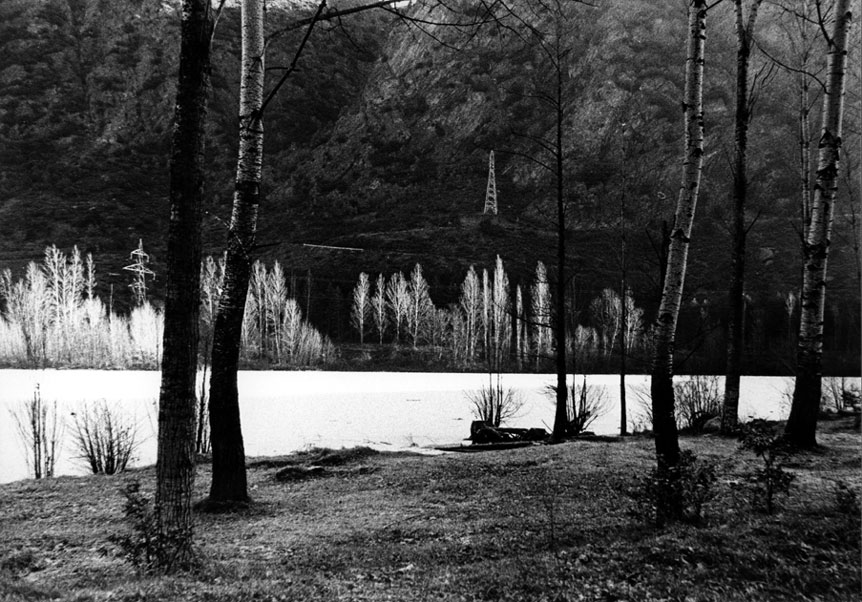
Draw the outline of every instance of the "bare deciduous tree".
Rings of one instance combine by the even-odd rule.
[[[370,298],[374,327],[378,334],[380,344],[382,344],[384,336],[388,326],[387,317],[386,290],[385,278],[382,274],[378,274],[376,281],[374,295]]]
[[[364,337],[368,329],[368,319],[371,313],[370,293],[370,285],[368,276],[365,272],[359,274],[359,279],[353,291],[353,300],[350,317],[352,326],[356,329],[360,337],[360,344],[364,344]]]
[[[744,306],[745,254],[747,227],[745,221],[745,210],[748,185],[747,176],[747,143],[752,105],[749,89],[749,65],[754,29],[761,0],[751,0],[747,20],[744,16],[743,0],[734,0],[737,50],[735,137],[735,155],[733,169],[733,188],[732,263],[729,296],[730,318],[728,324],[726,373],[724,399],[721,417],[721,430],[728,434],[736,428],[738,421],[739,392],[744,336]]]
[[[420,340],[424,337],[435,310],[430,297],[429,286],[422,273],[421,265],[417,262],[411,274],[408,289],[408,301],[407,322],[414,349],[418,346]]]
[[[464,335],[466,350],[466,357],[468,361],[474,360],[476,355],[476,350],[481,313],[480,296],[480,290],[478,277],[473,266],[471,265],[463,282],[461,288],[460,306],[463,313],[465,325],[465,331]]]
[[[193,557],[191,500],[195,475],[194,444],[196,394],[195,390],[198,356],[199,285],[201,258],[201,208],[203,195],[205,126],[210,85],[211,40],[214,29],[215,17],[209,0],[182,0],[180,58],[170,165],[170,216],[168,228],[164,337],[159,405],[155,508],[155,522],[161,542],[155,563],[164,570],[173,571],[189,565]]]
[[[805,233],[804,256],[804,276],[801,300],[801,317],[796,361],[797,367],[792,406],[785,431],[786,439],[802,448],[816,445],[816,427],[821,395],[823,329],[826,289],[826,270],[830,243],[841,151],[848,34],[852,18],[850,0],[838,0],[834,8],[834,22],[832,36],[827,36],[828,50],[828,72],[823,101],[822,121],[816,177],[809,224]],[[818,14],[821,5],[817,2]]]
[[[406,322],[410,299],[409,294],[409,285],[402,272],[398,272],[390,277],[389,281],[386,288],[386,299],[389,316],[394,327],[394,339],[397,345],[401,339],[402,329]]]
[[[501,258],[497,256],[495,264],[491,304],[491,319],[490,323],[491,333],[490,339],[491,349],[490,359],[491,365],[497,373],[501,370],[510,348],[511,338],[511,321],[508,277],[505,271]]]
[[[702,96],[707,7],[706,0],[690,0],[688,8],[688,44],[685,74],[685,88],[682,106],[684,121],[684,156],[681,181],[674,223],[672,230],[662,296],[655,326],[654,360],[651,375],[651,390],[653,425],[657,462],[660,472],[672,471],[679,463],[680,454],[675,414],[673,381],[676,328],[682,298],[692,226],[698,196],[703,160],[703,107]],[[668,495],[668,507],[662,511],[670,517],[681,513],[679,496]]]
[[[541,360],[550,356],[551,352],[551,306],[550,291],[545,265],[541,261],[537,263],[535,280],[531,292],[531,296],[533,323],[533,341],[537,370],[541,363]]]
[[[251,273],[252,261],[251,255],[255,240],[257,216],[260,200],[263,151],[264,35],[264,0],[243,0],[241,7],[241,29],[242,45],[239,110],[239,142],[232,214],[228,230],[223,291],[215,318],[210,385],[210,416],[213,464],[209,503],[216,505],[244,504],[249,501],[238,397],[237,376],[243,318]],[[273,294],[275,287],[265,286],[264,300],[268,305],[277,301]],[[280,326],[280,320],[271,320],[265,315],[260,318],[275,327]]]

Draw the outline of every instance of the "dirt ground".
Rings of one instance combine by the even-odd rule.
[[[197,570],[171,577],[147,576],[124,559],[115,538],[129,531],[121,490],[130,479],[139,480],[143,494],[152,495],[154,468],[143,468],[118,476],[65,477],[0,485],[0,600],[190,600],[211,601],[453,600],[646,601],[856,600],[860,593],[860,521],[858,500],[862,493],[862,437],[846,422],[823,423],[818,436],[822,449],[790,457],[787,470],[796,476],[788,496],[778,497],[778,510],[770,516],[752,506],[749,477],[761,462],[734,440],[714,436],[684,437],[680,444],[714,465],[717,477],[701,526],[681,524],[659,529],[636,516],[632,493],[654,464],[653,440],[642,435],[613,441],[587,441],[472,454],[427,455],[313,451],[295,456],[249,461],[252,507],[229,514],[197,514],[195,538],[200,560]],[[209,482],[209,465],[201,464],[197,476],[198,497],[204,498]]]

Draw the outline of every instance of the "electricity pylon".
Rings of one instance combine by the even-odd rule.
[[[483,213],[497,215],[498,211],[495,172],[494,152],[491,150],[489,158],[489,166],[488,179],[486,191],[486,196]]]
[[[134,250],[130,253],[130,258],[134,262],[130,265],[126,266],[122,269],[132,272],[135,278],[132,284],[128,285],[132,290],[135,302],[139,306],[143,305],[147,299],[147,287],[146,278],[149,276],[155,277],[155,273],[147,267],[149,260],[149,255],[144,251],[142,241],[140,238],[138,248]]]

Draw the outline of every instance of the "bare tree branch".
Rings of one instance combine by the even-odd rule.
[[[817,23],[819,26],[826,42],[829,47],[833,46],[833,42],[826,29],[825,24],[825,18],[821,10],[821,0],[816,0],[815,4],[818,18]]]
[[[395,4],[403,0],[379,0],[379,1],[343,9],[330,8],[323,13],[319,6],[317,12],[314,16],[295,21],[280,29],[268,35],[265,44],[267,46],[273,41],[288,33],[314,24],[319,21],[330,21],[348,15],[376,8],[380,8]]]
[[[507,150],[498,150],[495,152],[499,153],[522,157],[531,161],[543,168],[553,173],[554,169],[549,165],[533,156],[526,153],[519,151],[511,150]]]
[[[318,18],[326,7],[326,0],[321,0],[314,18],[312,19],[300,44],[296,51],[293,59],[290,65],[286,70],[277,84],[270,92],[262,104],[258,112],[259,116],[263,114],[267,106],[286,81],[290,74],[294,71],[305,46],[314,28],[314,25],[318,22]],[[264,45],[264,53],[266,49],[266,45]]]
[[[826,90],[826,85],[817,75],[817,74],[790,66],[773,56],[755,39],[755,43],[760,51],[768,58],[782,68],[790,72],[802,74],[807,76],[817,82],[824,94]]]

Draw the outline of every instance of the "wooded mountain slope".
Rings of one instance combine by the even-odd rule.
[[[458,285],[470,263],[489,268],[498,254],[506,261],[514,283],[528,284],[538,259],[553,265],[552,175],[538,165],[555,120],[539,100],[553,83],[549,62],[524,24],[547,31],[555,21],[527,0],[510,2],[522,20],[498,11],[498,19],[478,27],[442,26],[430,22],[467,23],[485,19],[480,3],[466,1],[413,9],[423,22],[410,24],[383,12],[370,11],[317,27],[300,62],[266,113],[265,199],[261,215],[260,256],[280,260],[295,277],[312,321],[338,340],[348,339],[347,298],[359,271],[388,273],[422,263],[437,305],[456,301]],[[178,40],[176,5],[153,0],[3,0],[0,11],[0,266],[18,269],[52,243],[68,248],[75,244],[96,257],[101,287],[122,290],[130,279],[120,270],[140,237],[152,256],[155,273],[161,272],[167,216],[167,163]],[[649,318],[657,300],[662,222],[672,219],[682,146],[680,105],[684,56],[685,7],[677,1],[602,0],[591,5],[572,3],[559,19],[567,31],[564,75],[567,220],[579,305],[619,282],[620,203],[625,199],[631,288]],[[751,221],[748,273],[754,347],[788,328],[784,302],[799,286],[798,75],[774,65],[766,54],[790,66],[796,61],[793,23],[784,12],[767,6],[754,61],[758,89],[749,147]],[[683,339],[705,328],[720,331],[730,260],[730,241],[725,224],[730,213],[735,55],[731,4],[710,11],[705,90],[707,157],[693,240]],[[859,44],[855,44],[847,104],[845,173],[837,206],[827,322],[832,353],[859,355],[859,261],[853,247],[851,203],[859,204]],[[236,151],[239,37],[238,8],[228,7],[215,39],[205,240],[209,252],[220,253],[228,218]],[[302,30],[272,42],[267,60],[270,87],[293,58]],[[488,153],[495,150],[500,212],[495,219],[482,218]],[[278,3],[267,12],[269,32],[309,13],[307,6]],[[819,70],[826,62],[820,41],[812,53]],[[304,244],[355,248],[363,251],[337,251]],[[815,103],[811,130],[817,132],[819,103]]]

